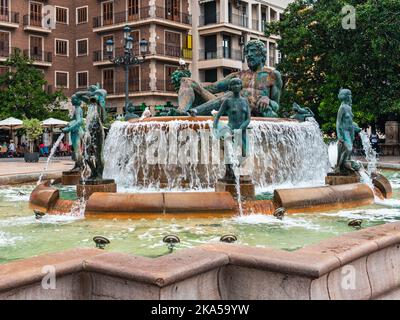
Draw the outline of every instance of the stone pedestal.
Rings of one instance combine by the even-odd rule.
[[[81,180],[81,182],[77,185],[77,193],[78,197],[85,197],[85,199],[88,199],[93,193],[98,192],[109,192],[113,193],[117,192],[117,186],[114,180],[112,179],[106,179],[108,180],[90,181],[86,181],[84,185]]]
[[[244,201],[255,200],[255,187],[253,183],[251,181],[250,177],[246,176],[241,176],[240,179],[240,188],[241,200]],[[215,190],[217,192],[229,192],[236,200],[238,196],[237,194],[236,183],[235,181],[227,181],[223,179],[221,179],[216,183]]]
[[[355,175],[344,175],[334,174],[328,173],[328,175],[325,179],[325,183],[328,185],[340,185],[347,184],[358,183],[360,182],[360,178],[359,175],[353,174]]]
[[[66,172],[62,172],[61,183],[63,185],[78,185],[80,181],[81,177],[81,173],[80,172],[76,172],[64,171]]]

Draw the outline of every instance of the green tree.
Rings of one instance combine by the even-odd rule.
[[[41,125],[41,121],[37,119],[33,118],[31,119],[24,119],[23,122],[23,128],[25,132],[27,138],[29,142],[29,146],[31,154],[33,152],[34,142],[37,139],[42,135],[43,131],[43,129]]]
[[[336,114],[339,106],[337,95],[342,86],[351,89],[353,93],[353,111],[357,122],[361,125],[371,124],[379,117],[392,113],[400,113],[400,61],[399,57],[400,47],[400,0],[297,0],[287,7],[280,21],[266,25],[266,35],[277,34],[282,36],[277,45],[282,54],[282,60],[278,66],[284,77],[285,85],[282,102],[286,109],[290,108],[293,101],[312,108],[324,131],[335,129]],[[341,10],[346,4],[355,7],[355,29],[344,29],[341,23],[345,17]]]
[[[42,72],[37,68],[33,66],[31,61],[18,50],[15,50],[11,56],[6,61],[4,65],[10,67],[8,72],[0,76],[0,118],[6,118],[12,116],[18,118],[35,118],[43,120],[49,117],[55,117],[67,119],[69,115],[60,109],[60,104],[67,99],[61,91],[57,91],[53,93],[49,93],[43,89],[47,83]]]

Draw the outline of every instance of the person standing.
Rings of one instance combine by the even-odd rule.
[[[13,158],[16,152],[16,147],[13,140],[10,140],[10,143],[8,147],[9,153],[9,157],[12,158]]]

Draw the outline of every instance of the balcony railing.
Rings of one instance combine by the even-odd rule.
[[[97,50],[93,52],[93,62],[109,61],[108,54],[106,50],[105,49],[103,50]],[[124,47],[118,47],[120,48],[115,48],[113,53],[113,57],[118,56],[123,56],[125,52],[124,49],[125,51]],[[132,50],[135,55],[138,56],[140,52],[140,48],[139,43],[135,43],[133,44],[133,48]],[[147,52],[146,55],[150,53],[148,52]]]
[[[214,13],[216,14],[208,15],[207,16],[201,15],[199,18],[199,26],[202,26],[215,24],[220,23],[220,17],[219,12]]]
[[[162,43],[157,43],[156,48],[156,53],[160,55],[172,57],[183,58],[188,59],[192,59],[192,49],[185,48],[181,48],[180,46],[171,45]]]
[[[52,52],[38,51],[32,51],[28,49],[24,50],[24,55],[28,57],[35,62],[42,62],[51,63],[52,61]]]
[[[140,92],[146,91],[150,91],[150,80],[149,78],[145,78],[145,79],[138,80],[140,79],[130,80],[128,84],[129,92],[130,94]],[[103,87],[107,92],[108,94],[121,95],[125,94],[125,82],[104,81],[106,82],[103,83]]]
[[[102,27],[138,21],[145,19],[152,18],[156,18],[173,21],[189,25],[191,24],[191,15],[182,12],[176,11],[172,11],[166,8],[158,6],[148,6],[139,8],[137,12],[131,13],[128,11],[124,11],[108,15],[98,16],[93,18],[93,28],[97,28]]]
[[[199,60],[203,60],[222,59],[228,59],[240,61],[242,60],[242,51],[240,50],[236,50],[225,47],[219,47],[221,48],[217,48],[217,50],[207,50],[201,49],[199,51]]]
[[[43,17],[41,14],[37,13],[32,13],[29,15],[24,15],[23,19],[23,23],[24,27],[28,26],[39,27],[43,27],[42,23],[42,19]]]
[[[19,24],[19,13],[15,12],[7,11],[9,12],[3,12],[3,14],[0,14],[0,22],[4,22],[15,23]]]
[[[248,28],[248,16],[244,15],[232,14],[233,15],[229,16],[229,23],[239,26]]]
[[[252,29],[255,30],[259,31],[259,20],[253,19],[252,22]]]
[[[173,85],[170,79],[163,80],[159,79],[160,80],[156,80],[156,89],[157,91],[168,92],[175,92],[174,86]]]

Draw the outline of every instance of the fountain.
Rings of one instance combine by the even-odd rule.
[[[98,86],[90,86],[88,90],[75,93],[72,100],[75,107],[74,118],[65,130],[73,136],[76,163],[73,172],[82,176],[76,187],[81,209],[86,215],[125,216],[158,215],[185,213],[190,214],[248,214],[256,208],[260,213],[273,214],[279,207],[289,213],[300,211],[314,211],[370,204],[374,202],[374,193],[367,185],[360,183],[360,164],[351,159],[352,145],[355,135],[361,131],[352,119],[350,90],[342,89],[339,94],[341,105],[338,112],[337,124],[339,141],[337,145],[338,159],[334,172],[330,172],[330,159],[319,128],[310,109],[293,104],[294,114],[291,119],[276,119],[282,86],[279,71],[264,68],[264,47],[257,41],[250,41],[246,46],[245,52],[250,69],[230,75],[224,80],[205,87],[186,77],[191,74],[182,65],[172,76],[179,99],[179,107],[174,116],[156,117],[131,117],[132,105],[127,112],[126,121],[117,121],[113,123],[105,140],[102,122],[105,118],[106,92]],[[78,206],[71,199],[63,202],[55,188],[39,186],[31,195],[31,206],[36,209],[51,212],[67,211]],[[390,196],[389,184],[381,177],[373,176],[381,196]],[[273,200],[256,200],[256,190],[273,190]],[[81,105],[87,103],[86,130],[82,131],[83,117]],[[300,189],[291,187],[302,184],[314,186]],[[124,191],[117,194],[116,185]],[[213,116],[200,115],[212,111]],[[261,69],[263,74],[261,78],[256,76]],[[82,144],[84,155],[80,152]]]

